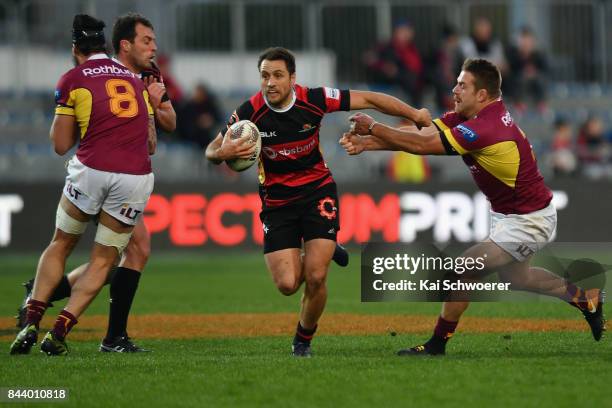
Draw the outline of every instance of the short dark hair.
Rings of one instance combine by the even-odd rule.
[[[502,81],[501,74],[497,66],[488,60],[482,59],[466,59],[462,67],[463,71],[469,72],[475,77],[475,86],[476,90],[485,89],[491,97],[496,98],[501,97],[501,85]]]
[[[136,34],[136,25],[141,24],[153,30],[154,29],[152,24],[148,19],[141,15],[136,13],[131,12],[117,18],[117,19],[113,27],[112,43],[115,54],[118,54],[120,50],[120,42],[123,40],[134,41]]]
[[[260,70],[263,60],[267,60],[271,61],[282,60],[285,62],[289,74],[294,74],[296,68],[294,55],[287,49],[282,47],[272,47],[267,49],[259,56],[258,65],[258,70]]]
[[[78,14],[73,18],[72,41],[74,46],[80,54],[87,56],[97,52],[107,52],[106,43],[103,29],[106,26],[104,22],[86,14]]]

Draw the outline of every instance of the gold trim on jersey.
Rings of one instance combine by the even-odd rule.
[[[154,110],[150,102],[150,98],[149,94],[147,90],[143,90],[143,96],[147,107],[147,111],[149,115],[154,115]]]
[[[264,184],[266,179],[264,167],[263,162],[263,161],[260,156],[258,160],[258,179],[260,184],[262,185]]]
[[[92,108],[92,102],[93,100],[91,92],[85,88],[77,88],[70,92],[68,100],[66,104],[74,107],[74,111],[78,125],[80,129],[80,134],[81,140],[85,135],[88,129]]]
[[[468,151],[461,146],[456,140],[453,135],[451,129],[445,126],[447,128],[443,130],[443,132],[446,137],[446,138],[451,145],[455,150],[455,151],[461,155],[468,153]]]
[[[520,164],[520,154],[516,142],[512,141],[504,141],[483,148],[477,151],[469,152],[480,165],[488,172],[505,184],[513,188],[515,187]]]
[[[55,114],[58,115],[62,115],[75,116],[75,113],[73,107],[66,106],[62,105],[57,105],[55,110]]]
[[[449,129],[444,123],[441,119],[438,118],[433,120],[434,124],[442,131]]]
[[[476,160],[479,165],[496,178],[505,184],[513,188],[515,187],[520,164],[520,154],[516,142],[512,141],[503,141],[477,150],[469,151],[462,147],[457,141],[452,133],[450,128],[443,123],[440,119],[434,119],[434,123],[443,131],[446,138],[453,148],[461,155],[469,154]],[[521,133],[524,135],[521,129]]]

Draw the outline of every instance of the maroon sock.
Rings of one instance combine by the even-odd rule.
[[[584,310],[588,308],[588,303],[586,297],[586,292],[582,289],[571,282],[567,282],[566,289],[569,300],[566,301],[571,305],[581,310]]]
[[[303,327],[299,321],[296,329],[296,333],[293,342],[294,345],[298,342],[305,343],[309,344],[311,341],[316,331],[317,327],[316,325],[313,329],[307,329]]]
[[[444,319],[440,316],[436,324],[434,331],[434,337],[444,341],[445,344],[453,335],[457,326],[458,322],[454,322],[448,321]]]
[[[47,303],[39,301],[34,299],[30,299],[27,303],[26,325],[34,324],[38,330],[41,319],[45,312],[47,307]]]
[[[63,341],[74,325],[78,322],[75,316],[70,313],[64,309],[58,316],[52,331],[54,335],[58,340]]]

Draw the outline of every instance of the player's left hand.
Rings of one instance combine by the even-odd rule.
[[[149,97],[151,104],[154,109],[158,109],[162,102],[163,95],[167,92],[164,84],[162,82],[158,82],[156,78],[149,76],[144,79],[145,86],[146,86]]]
[[[359,112],[349,117],[349,121],[351,122],[350,133],[358,135],[366,135],[370,134],[370,127],[374,120],[370,115]]]
[[[365,148],[362,136],[349,133],[344,133],[342,137],[340,138],[339,143],[349,155],[357,155],[363,152]]]
[[[418,112],[417,116],[414,121],[415,121],[416,126],[420,129],[420,128],[427,127],[432,125],[432,120],[431,115],[428,109],[424,108],[418,110]]]

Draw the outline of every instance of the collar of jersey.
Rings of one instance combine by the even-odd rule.
[[[281,109],[278,109],[271,106],[268,102],[266,98],[262,93],[263,98],[266,104],[271,110],[279,113],[283,113],[288,111],[292,108],[295,103],[296,99],[296,93],[294,88],[292,91],[293,95],[291,103],[286,107]]]
[[[491,102],[483,108],[475,115],[474,115],[473,119],[475,119],[479,116],[483,114],[485,112],[491,109],[493,109],[494,106],[499,106],[500,103],[503,104],[503,100],[500,98],[496,99],[496,100]]]
[[[108,55],[107,55],[103,53],[92,54],[87,60],[92,60],[109,59]]]
[[[112,57],[111,60],[116,63],[124,67],[129,70],[130,69],[121,62],[121,61],[114,57]],[[134,74],[141,78],[142,78],[142,74]]]

